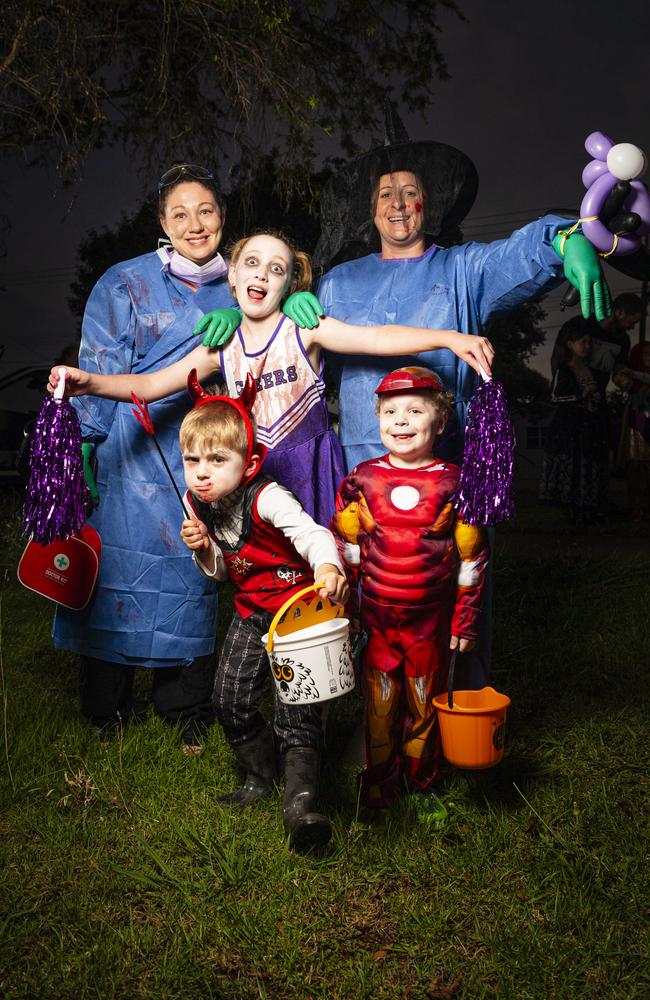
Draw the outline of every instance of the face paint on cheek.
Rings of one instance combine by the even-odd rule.
[[[422,211],[422,204],[418,202],[415,202],[414,208],[415,208],[416,213],[421,213]]]

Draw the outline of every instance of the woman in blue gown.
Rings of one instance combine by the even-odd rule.
[[[184,745],[194,746],[211,718],[210,698],[213,683],[217,601],[215,585],[197,572],[178,535],[183,513],[153,443],[126,404],[87,397],[74,399],[85,443],[94,444],[99,505],[89,520],[101,535],[103,550],[99,581],[91,603],[81,612],[58,608],[53,628],[54,646],[81,654],[81,711],[101,732],[128,718],[131,709],[134,667],[154,668],[152,698],[156,711],[169,721],[180,724]],[[112,266],[99,281],[89,297],[83,321],[80,360],[82,368],[105,373],[154,371],[184,357],[197,344],[192,332],[205,313],[232,304],[225,263],[218,252],[225,214],[223,197],[211,172],[194,164],[180,164],[165,172],[159,184],[159,219],[170,246]],[[177,439],[180,422],[191,405],[190,397],[183,393],[153,404],[150,409],[158,440],[177,480],[182,483],[182,463]]]

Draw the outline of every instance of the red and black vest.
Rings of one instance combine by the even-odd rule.
[[[194,494],[188,493],[191,506],[223,553],[229,575],[236,588],[234,603],[241,617],[245,618],[257,611],[266,611],[274,614],[289,597],[314,581],[311,568],[296,550],[291,541],[276,527],[262,520],[258,512],[258,498],[262,491],[272,480],[258,475],[254,481],[244,487],[243,502],[243,521],[241,535],[233,547],[219,536],[218,513],[212,506],[200,500]]]

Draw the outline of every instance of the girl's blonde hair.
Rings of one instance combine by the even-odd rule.
[[[247,455],[248,445],[246,426],[240,414],[228,403],[219,401],[201,405],[188,412],[180,425],[179,440],[181,450],[185,452],[216,450],[226,448],[244,457]]]
[[[251,234],[236,241],[228,250],[231,267],[236,265],[247,243],[257,236],[270,236],[284,243],[292,255],[291,280],[285,298],[297,291],[309,291],[312,281],[312,269],[309,255],[297,249],[294,243],[279,230],[269,229],[260,229]],[[235,297],[235,288],[231,286],[231,294]]]

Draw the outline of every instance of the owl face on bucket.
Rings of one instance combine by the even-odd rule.
[[[274,676],[281,691],[283,700],[290,703],[301,701],[318,701],[320,696],[312,675],[310,668],[289,658],[274,658],[272,667]]]

